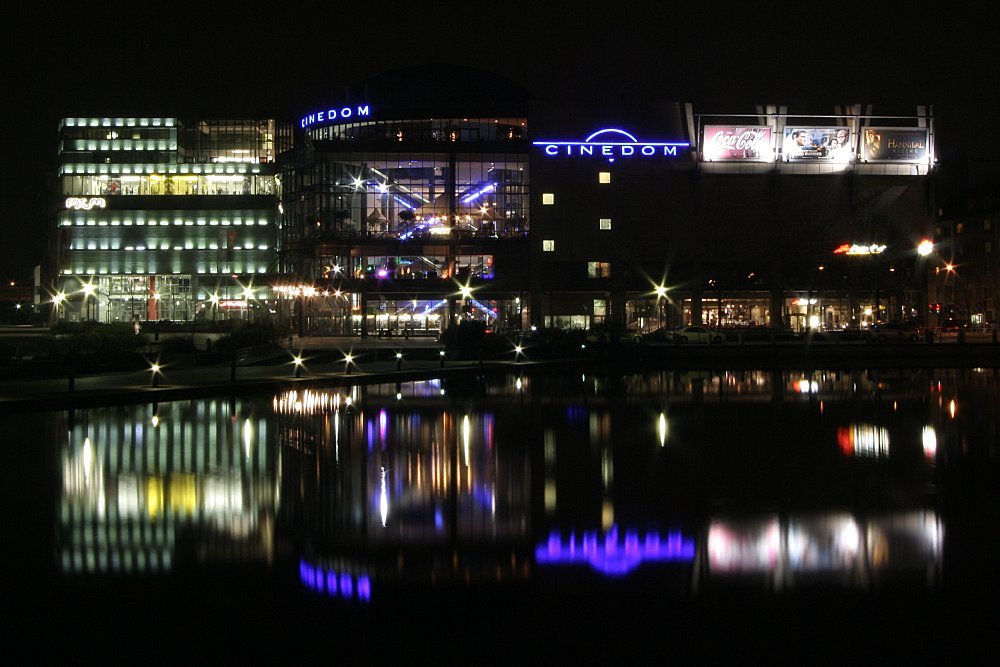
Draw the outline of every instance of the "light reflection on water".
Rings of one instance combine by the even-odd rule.
[[[564,575],[627,578],[638,572],[682,581],[669,590],[689,597],[748,584],[763,596],[829,585],[869,592],[898,579],[921,591],[942,586],[948,517],[941,512],[946,472],[966,469],[968,457],[995,467],[995,376],[992,372],[923,370],[910,372],[754,371],[649,374],[612,378],[584,375],[424,382],[285,392],[252,400],[228,398],[88,409],[56,414],[60,481],[55,510],[57,569],[64,576],[128,577],[142,572],[171,577],[201,567],[264,565],[266,572],[295,572],[300,588],[341,604],[375,605],[401,586],[559,584]],[[985,488],[986,500],[996,502],[996,489]]]

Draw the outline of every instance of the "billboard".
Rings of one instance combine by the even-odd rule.
[[[793,127],[785,127],[782,148],[782,160],[787,161],[810,160],[822,160],[838,162],[848,162],[852,156],[851,137],[849,128],[843,127]]]
[[[872,127],[863,129],[861,147],[861,158],[867,161],[908,162],[925,162],[928,158],[928,130],[924,128],[891,128]]]
[[[706,160],[726,160],[771,161],[775,158],[772,142],[772,129],[768,126],[737,126],[705,125],[702,156]]]

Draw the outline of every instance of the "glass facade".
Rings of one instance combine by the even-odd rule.
[[[289,322],[299,334],[435,333],[468,320],[502,332],[536,325],[587,329],[597,326],[639,333],[691,323],[723,328],[771,327],[797,330],[863,328],[880,321],[921,319],[923,267],[912,261],[911,239],[921,236],[932,212],[926,173],[909,162],[886,160],[819,163],[741,156],[713,157],[699,141],[708,116],[678,107],[651,121],[638,109],[559,109],[490,97],[482,102],[502,115],[453,115],[465,101],[442,101],[444,116],[429,111],[425,99],[395,115],[378,106],[333,106],[293,122],[263,119],[201,120],[142,117],[65,117],[59,127],[58,267],[49,293],[60,298],[57,317],[100,320],[226,318],[268,313]],[[677,141],[691,150],[659,154],[649,143],[627,146],[596,141],[614,116],[640,135]],[[843,113],[830,125],[861,128],[870,118]],[[780,115],[759,127],[775,134],[795,117]],[[849,258],[840,248],[881,247],[877,255]],[[956,300],[955,285],[945,285],[935,301]],[[583,141],[531,142],[537,137],[588,137]],[[720,127],[724,137],[746,127],[742,121]],[[982,321],[987,307],[976,305],[970,319]]]
[[[482,304],[455,316],[452,296],[458,284],[486,288],[495,279],[497,255],[507,242],[526,238],[529,232],[529,174],[526,138],[528,125],[525,119],[444,119],[347,123],[308,130],[300,147],[279,157],[282,192],[280,257],[283,271],[290,283],[297,279],[310,287],[365,295],[354,314],[362,330],[425,330],[447,325],[454,317],[480,319],[495,325],[497,308]],[[302,332],[344,328],[337,318],[324,324],[318,314],[328,310],[318,302],[306,309],[314,315],[300,318]],[[499,310],[505,312],[513,294],[490,294],[503,302]],[[425,304],[414,309],[412,302]],[[520,328],[520,321],[508,325]]]
[[[52,291],[67,296],[58,315],[70,320],[120,321],[165,319],[182,321],[210,315],[216,319],[244,315],[248,309],[219,308],[220,301],[270,298],[262,277],[275,271],[277,195],[275,124],[274,120],[187,120],[171,118],[66,118],[60,125],[60,187],[64,198],[58,218],[58,277]]]

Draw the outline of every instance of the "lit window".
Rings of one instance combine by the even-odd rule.
[[[596,261],[592,262],[588,262],[588,278],[608,278],[611,274],[611,266],[609,262],[601,262]]]
[[[555,240],[542,240],[542,250],[545,252],[554,252],[555,248]]]
[[[554,194],[550,193],[543,193],[542,197],[542,201],[543,205],[554,205]]]
[[[599,221],[599,230],[612,230],[611,218],[600,218]]]
[[[599,184],[609,184],[611,181],[611,176],[610,172],[599,172]]]

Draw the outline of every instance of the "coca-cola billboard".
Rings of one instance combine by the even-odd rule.
[[[709,161],[722,160],[774,161],[774,154],[772,139],[772,129],[768,126],[734,126],[706,125],[704,128],[702,158]]]

